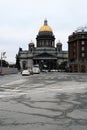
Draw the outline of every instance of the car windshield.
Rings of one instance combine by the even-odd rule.
[[[39,68],[39,65],[35,65],[32,67],[35,67]]]

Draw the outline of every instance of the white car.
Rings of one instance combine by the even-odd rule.
[[[29,76],[30,75],[30,71],[28,70],[23,70],[22,72],[22,76]]]
[[[33,74],[39,74],[40,72],[40,71],[39,67],[35,66],[32,68]]]

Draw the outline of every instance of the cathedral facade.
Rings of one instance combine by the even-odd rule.
[[[62,64],[63,62],[67,62],[68,60],[68,51],[63,51],[62,48],[62,43],[59,41],[55,46],[55,37],[52,30],[50,26],[48,25],[47,20],[44,20],[44,25],[40,28],[38,33],[36,37],[36,48],[35,45],[32,41],[28,44],[28,50],[24,50],[21,48],[20,47],[17,55],[18,60],[19,58],[19,62],[21,70],[31,68],[34,66],[32,65],[38,64],[41,70],[45,69],[50,70],[58,69],[58,66]]]

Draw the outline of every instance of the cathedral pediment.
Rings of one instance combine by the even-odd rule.
[[[53,58],[57,56],[55,54],[55,56],[52,54],[46,53],[42,53],[34,56],[35,57],[53,57]]]

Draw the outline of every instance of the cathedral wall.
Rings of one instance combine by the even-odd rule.
[[[20,60],[20,64],[21,70],[28,68],[27,67],[27,60],[23,59]]]
[[[20,62],[21,70],[28,69],[33,67],[33,60],[31,59],[21,59]]]
[[[28,68],[31,68],[32,70],[33,64],[33,60],[32,59],[28,59]]]

